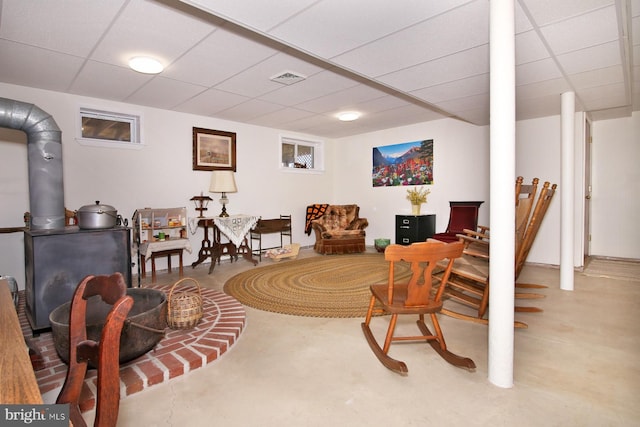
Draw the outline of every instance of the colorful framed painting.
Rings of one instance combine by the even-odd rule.
[[[221,170],[229,170],[236,171],[236,133],[199,128],[193,127],[193,170],[202,170],[206,171]]]
[[[433,184],[433,139],[376,147],[373,148],[373,162],[372,181],[374,187],[387,186],[428,185]]]

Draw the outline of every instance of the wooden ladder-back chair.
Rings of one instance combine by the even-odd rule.
[[[398,341],[427,341],[440,356],[453,365],[471,370],[475,369],[475,364],[471,359],[458,356],[448,350],[436,315],[442,308],[442,297],[454,259],[461,256],[463,248],[462,242],[447,243],[436,241],[414,243],[408,246],[393,244],[386,247],[384,257],[389,263],[388,283],[371,285],[370,289],[372,294],[367,314],[362,326],[363,332],[372,350],[385,367],[400,374],[406,374],[409,370],[404,362],[391,358],[388,354],[391,343]],[[417,336],[394,336],[398,315],[418,315],[417,326],[422,334]],[[383,347],[378,344],[370,328],[370,324],[373,314],[391,314],[390,320]],[[410,263],[411,276],[407,282],[397,283],[394,275],[395,265],[400,262]],[[449,260],[442,279],[442,284],[435,290],[433,286],[433,270],[444,258]],[[428,313],[434,329],[433,334],[428,328],[424,320]]]
[[[69,327],[69,365],[65,381],[56,402],[60,404],[70,403],[70,419],[75,427],[86,426],[79,407],[79,402],[89,361],[97,368],[97,397],[94,426],[103,427],[112,427],[116,425],[119,408],[120,394],[119,357],[120,337],[124,322],[134,302],[132,297],[126,294],[126,284],[122,274],[116,273],[110,276],[88,276],[83,279],[75,290],[71,304]],[[112,306],[106,318],[99,342],[87,339],[86,324],[87,299],[94,296],[100,296],[104,302]]]
[[[455,262],[449,279],[448,287],[445,292],[445,298],[471,308],[472,315],[454,310],[449,303],[441,312],[452,317],[488,324],[487,314],[489,298],[489,252],[490,240],[487,227],[482,233],[469,230],[465,230],[465,234],[459,236],[465,245],[462,257]],[[556,184],[545,182],[536,200],[539,180],[535,177],[530,185],[524,185],[522,177],[518,177],[516,181],[515,201],[516,205],[515,214],[515,281],[520,274],[539,228],[557,187]],[[543,298],[542,294],[516,291],[515,298]],[[541,312],[541,308],[528,306],[516,306],[515,310],[519,312]],[[544,288],[544,285],[516,283],[516,288]],[[516,321],[514,326],[520,328],[526,328],[527,324]]]

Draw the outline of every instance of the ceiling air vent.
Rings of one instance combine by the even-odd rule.
[[[306,77],[300,74],[295,73],[290,71],[285,71],[275,75],[270,79],[275,82],[287,85],[290,85],[306,79]]]

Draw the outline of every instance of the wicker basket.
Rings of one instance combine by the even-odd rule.
[[[203,316],[203,308],[201,292],[199,283],[195,279],[189,278],[183,278],[175,283],[170,290],[167,303],[167,323],[170,328],[175,329],[189,329],[196,326]],[[189,281],[194,282],[198,293],[183,291],[177,292],[174,296],[174,289],[180,284]]]

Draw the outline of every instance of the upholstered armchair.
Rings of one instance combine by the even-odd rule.
[[[314,247],[315,251],[322,254],[334,254],[357,253],[365,251],[365,229],[368,225],[367,218],[359,218],[359,206],[353,204],[348,205],[329,205],[322,216],[311,221],[311,225],[316,235],[316,241]]]

